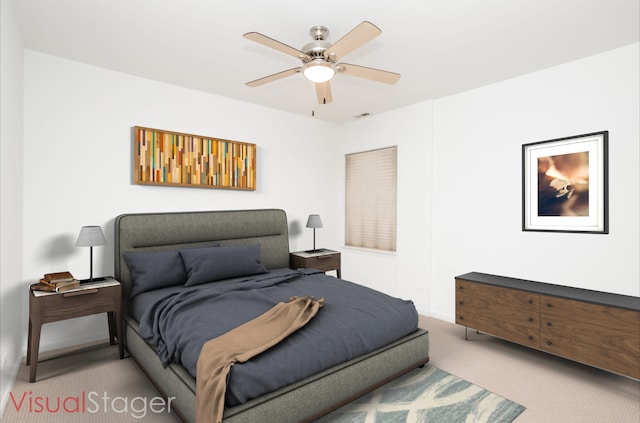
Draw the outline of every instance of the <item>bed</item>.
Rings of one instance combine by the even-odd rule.
[[[194,422],[196,382],[187,360],[184,365],[174,361],[171,355],[158,354],[158,346],[149,340],[149,328],[153,314],[158,314],[161,307],[150,305],[160,297],[165,301],[177,294],[160,293],[163,289],[171,291],[178,288],[170,287],[151,290],[143,294],[156,299],[148,300],[139,293],[139,284],[134,284],[129,262],[137,273],[131,257],[137,255],[143,256],[189,250],[188,254],[218,247],[247,250],[259,245],[259,262],[265,268],[254,276],[231,277],[212,287],[204,284],[189,289],[218,290],[226,284],[237,283],[236,279],[260,285],[261,295],[271,301],[289,292],[281,292],[281,287],[289,286],[289,280],[298,279],[310,280],[304,289],[314,295],[327,296],[326,304],[333,304],[347,294],[340,292],[341,286],[359,290],[355,284],[309,269],[289,270],[289,246],[287,217],[283,209],[152,213],[123,214],[115,218],[115,277],[123,284],[123,341],[126,349],[139,367],[164,397],[172,398],[172,409],[184,422]],[[246,399],[229,400],[224,412],[224,423],[253,422],[289,422],[312,421],[395,378],[429,361],[428,332],[415,327],[408,333],[373,349],[304,376],[272,390],[268,387],[257,396]],[[322,309],[313,321],[314,328],[334,314]],[[266,353],[249,362],[253,365],[269,358]],[[234,365],[233,378],[239,378],[243,368]],[[311,329],[310,325],[299,330],[301,339]],[[256,370],[249,367],[244,373],[255,374]],[[308,363],[315,362],[314,355],[310,353]],[[404,307],[405,302],[396,302],[398,308]],[[274,347],[284,349],[289,348],[288,344]],[[378,310],[371,310],[373,316]]]

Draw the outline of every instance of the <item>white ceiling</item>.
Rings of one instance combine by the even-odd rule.
[[[347,122],[364,113],[377,114],[411,104],[460,92],[640,41],[639,0],[324,0],[320,2],[284,0],[11,0],[25,48],[77,61],[307,116],[315,110],[315,118],[338,123]],[[299,74],[256,88],[245,87],[245,82],[301,65],[297,59],[242,38],[242,34],[252,30],[299,49],[310,40],[309,28],[322,24],[330,29],[328,40],[333,43],[365,19],[382,29],[382,35],[346,56],[342,61],[396,72],[403,75],[397,84],[389,85],[339,74],[332,81],[333,103],[317,105],[313,84]]]

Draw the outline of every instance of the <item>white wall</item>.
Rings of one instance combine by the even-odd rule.
[[[26,311],[21,301],[27,292],[21,287],[22,239],[22,218],[23,120],[23,50],[22,43],[9,0],[1,0],[0,7],[1,20],[0,25],[0,90],[1,94],[0,115],[0,237],[0,359],[1,363],[0,378],[0,412],[7,401],[18,366],[24,332],[23,322]]]
[[[361,119],[342,127],[340,134],[342,148],[334,159],[340,169],[339,206],[341,213],[340,242],[344,243],[344,154],[398,145],[397,250],[395,254],[380,253],[346,247],[342,252],[342,278],[363,284],[391,295],[413,300],[419,312],[429,314],[429,300],[432,247],[432,208],[431,204],[433,149],[433,103],[428,101],[379,115]]]
[[[474,271],[636,296],[640,295],[639,162],[639,44],[630,46],[456,95],[419,104],[357,121],[340,128],[343,150],[334,160],[344,163],[344,154],[398,144],[399,153],[398,254],[388,255],[343,249],[343,276],[390,294],[413,299],[420,312],[454,322],[455,301],[454,276]],[[521,228],[521,146],[527,143],[592,132],[609,130],[609,207],[610,231],[609,235],[523,232]],[[340,240],[344,240],[344,224],[342,220]],[[344,185],[341,181],[340,192],[344,197]]]
[[[636,296],[640,295],[639,158],[639,43],[496,84],[435,101],[433,208],[433,273],[430,314],[453,321],[454,316],[454,276],[471,271],[476,271]],[[521,144],[593,132],[609,130],[609,211],[610,231],[609,235],[521,232]]]
[[[43,273],[69,269],[77,278],[89,277],[89,250],[73,246],[81,225],[102,225],[108,242],[107,247],[94,247],[94,275],[113,274],[113,221],[118,214],[133,212],[237,209],[252,208],[283,208],[288,212],[292,250],[308,248],[312,243],[312,231],[304,228],[309,213],[320,213],[327,228],[335,227],[340,214],[327,199],[333,197],[335,175],[326,172],[336,132],[336,126],[322,122],[74,62],[25,50],[25,89],[24,243],[22,272],[25,284],[37,280]],[[135,125],[255,143],[257,147],[257,191],[244,191],[132,185],[132,129]],[[107,330],[106,319],[102,315],[45,325],[42,332],[41,350],[104,338]],[[320,231],[318,241],[328,245],[337,244],[331,232]],[[26,318],[21,322],[26,334]]]

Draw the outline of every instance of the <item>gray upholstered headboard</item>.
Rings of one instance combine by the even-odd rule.
[[[123,253],[132,252],[158,251],[190,246],[206,245],[214,242],[224,245],[238,245],[261,244],[261,261],[269,269],[289,267],[289,252],[288,229],[286,213],[278,208],[258,210],[179,212],[124,214],[115,218],[115,263],[114,276],[122,283],[125,308],[131,287],[131,276]]]

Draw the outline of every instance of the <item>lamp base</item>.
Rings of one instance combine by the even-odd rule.
[[[80,284],[96,282],[104,281],[107,279],[104,277],[96,277],[94,278],[83,279],[79,280],[79,282]]]
[[[323,252],[326,250],[323,248],[319,248],[321,249],[317,249],[305,250],[306,253],[318,253]]]

